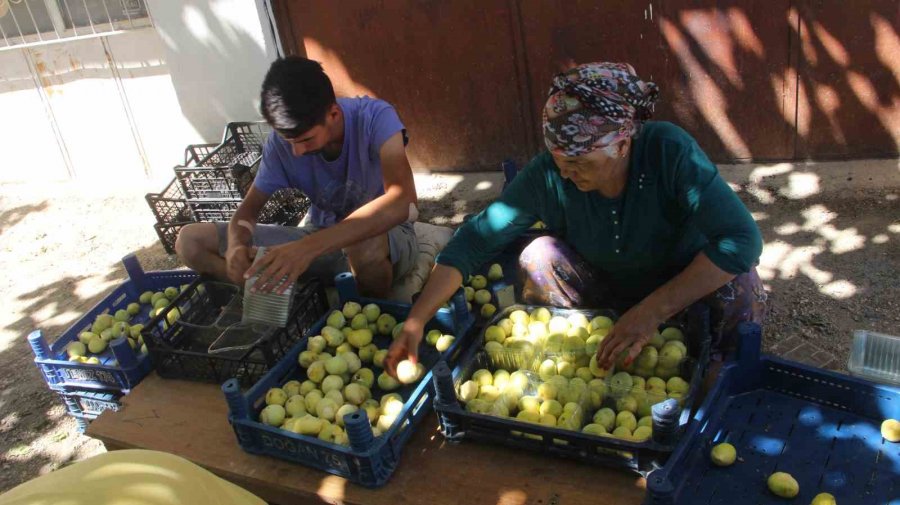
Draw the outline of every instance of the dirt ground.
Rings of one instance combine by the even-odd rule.
[[[142,195],[162,185],[148,183],[138,187],[93,187],[73,182],[45,185],[0,185],[0,297],[6,305],[0,315],[0,493],[35,476],[104,450],[101,443],[79,434],[60,401],[47,388],[35,365],[25,336],[37,327],[53,338],[126,277],[120,259],[134,251],[146,270],[179,268],[178,260],[165,254],[152,228],[153,218]],[[792,336],[833,354],[838,368],[845,366],[854,329],[871,329],[900,336],[900,287],[896,280],[900,265],[900,192],[887,190],[810,196],[804,199],[762,198],[750,191],[740,192],[764,233],[766,245],[759,270],[770,290],[770,315],[765,333],[765,346],[771,349]],[[422,205],[421,220],[449,226],[458,224],[466,213],[479,210],[501,190],[499,173],[433,177],[416,176]]]

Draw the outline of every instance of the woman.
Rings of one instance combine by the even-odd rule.
[[[739,321],[763,322],[766,295],[755,269],[762,245],[760,233],[752,217],[694,140],[685,131],[670,123],[649,121],[658,92],[655,84],[641,80],[630,65],[617,63],[583,64],[555,77],[544,109],[543,130],[547,151],[534,158],[496,201],[460,228],[438,258],[433,272],[385,360],[390,374],[401,359],[415,359],[425,323],[473,272],[540,219],[560,238],[542,237],[534,240],[520,255],[520,268],[524,275],[523,302],[568,307],[627,308],[598,350],[598,363],[607,368],[626,350],[626,362],[633,360],[661,324],[701,298],[712,308],[714,336],[713,353],[727,353],[737,346],[729,337]]]

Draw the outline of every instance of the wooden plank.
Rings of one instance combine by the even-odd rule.
[[[123,400],[123,408],[117,412],[106,412],[90,425],[88,434],[104,442],[108,449],[139,448],[169,452],[188,459],[274,503],[335,503],[377,505],[429,504],[434,505],[583,503],[641,504],[646,481],[634,475],[501,447],[467,442],[456,445],[446,443],[438,431],[436,417],[431,415],[406,446],[398,469],[384,488],[372,490],[348,483],[345,479],[273,458],[250,455],[241,450],[227,421],[227,408],[221,391],[214,385],[160,379],[156,374],[151,374]]]

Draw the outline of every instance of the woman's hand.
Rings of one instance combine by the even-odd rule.
[[[396,379],[396,367],[402,361],[408,359],[414,364],[418,364],[418,347],[423,338],[423,324],[413,319],[408,319],[402,323],[402,328],[397,337],[392,343],[386,356],[384,362],[385,371],[392,377]]]
[[[628,310],[615,324],[607,337],[601,341],[597,354],[597,362],[600,367],[608,369],[615,363],[617,357],[624,351],[629,352],[624,360],[624,364],[630,364],[639,354],[643,346],[647,344],[657,330],[658,326],[664,321],[652,310],[647,309],[642,302]]]
[[[629,363],[634,360],[657,329],[665,320],[729,282],[736,276],[723,270],[715,264],[701,251],[685,269],[628,311],[617,321],[609,335],[602,341],[597,354],[598,365],[607,368],[613,364],[617,356],[623,351],[629,350],[624,362]]]

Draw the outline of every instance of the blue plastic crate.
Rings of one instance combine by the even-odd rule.
[[[695,416],[695,422],[666,465],[648,476],[647,504],[656,505],[721,504],[779,504],[789,502],[769,492],[766,481],[771,472],[782,471],[790,474],[799,482],[800,494],[789,503],[808,504],[817,493],[830,492],[839,504],[900,505],[900,444],[886,442],[879,433],[883,419],[900,417],[900,389],[875,383],[769,356],[760,356],[760,327],[749,323],[740,327],[741,347],[738,358],[724,367],[714,387]],[[708,458],[711,446],[726,441],[736,447],[739,460],[731,467],[715,467]]]
[[[103,412],[107,410],[118,411],[121,405],[121,398],[128,392],[116,391],[67,390],[63,390],[58,393],[65,403],[69,414],[98,416]]]
[[[84,434],[87,430],[91,422],[99,417],[100,414],[80,413],[69,411],[68,415],[74,419],[76,424],[76,428],[78,432]]]
[[[70,417],[74,418],[78,432],[84,434],[87,430],[90,423],[98,417],[97,415],[81,414],[76,414],[70,413]]]
[[[104,313],[112,313],[126,307],[128,303],[137,301],[142,291],[161,291],[168,287],[176,287],[189,283],[196,278],[196,273],[189,270],[144,272],[135,256],[131,254],[122,259],[130,279],[116,288],[61,335],[52,344],[48,344],[40,330],[34,331],[27,337],[35,355],[35,362],[41,371],[48,385],[53,389],[70,388],[131,390],[152,368],[150,356],[133,351],[125,338],[113,339],[106,351],[99,355],[100,364],[90,364],[67,361],[65,348],[68,343],[76,341],[79,333],[89,330],[96,317]],[[134,323],[149,322],[149,306],[142,304],[140,313],[132,318]]]
[[[300,435],[258,422],[259,411],[265,406],[265,392],[292,379],[305,380],[305,371],[298,365],[298,356],[306,347],[309,336],[318,334],[325,325],[326,314],[310,331],[305,338],[252,388],[242,396],[237,380],[229,380],[222,387],[229,405],[229,418],[241,447],[248,453],[266,455],[313,467],[371,488],[383,486],[395,470],[403,447],[417,426],[429,412],[434,394],[430,369],[440,358],[440,352],[424,344],[420,348],[419,360],[430,371],[419,382],[396,390],[406,400],[403,409],[390,429],[375,439],[364,411],[349,414],[344,418],[351,446],[347,447],[322,441],[317,438]],[[466,308],[461,289],[454,297],[451,309],[441,309],[427,325],[426,330],[436,329],[456,336],[456,340],[444,354],[452,360],[465,346],[473,318]],[[400,321],[405,320],[411,305],[359,297],[351,274],[339,274],[336,279],[341,302],[356,301],[362,305],[374,303]],[[377,336],[374,341],[382,349],[391,341],[390,336]],[[376,384],[372,390],[374,399],[379,399],[383,394]]]
[[[685,434],[692,415],[692,407],[698,396],[709,362],[710,337],[708,308],[702,304],[696,304],[689,309],[684,329],[689,359],[682,365],[681,376],[690,380],[690,388],[681,408],[673,399],[653,406],[653,437],[647,441],[636,442],[543,426],[514,419],[470,412],[457,400],[456,390],[479,368],[491,368],[499,359],[489,357],[483,348],[483,337],[479,338],[452,371],[444,364],[439,364],[434,373],[437,396],[434,406],[440,420],[442,433],[448,441],[457,442],[467,439],[499,444],[521,449],[564,457],[594,464],[627,469],[644,475],[660,467],[677,446],[677,441]],[[549,308],[552,314],[565,316],[577,312],[589,317],[599,315],[614,316],[610,311],[592,311]],[[538,307],[517,305],[507,308],[486,325],[494,324],[513,310],[520,309],[530,312]],[[499,361],[520,362],[515,367],[521,367],[523,361],[517,355]]]

